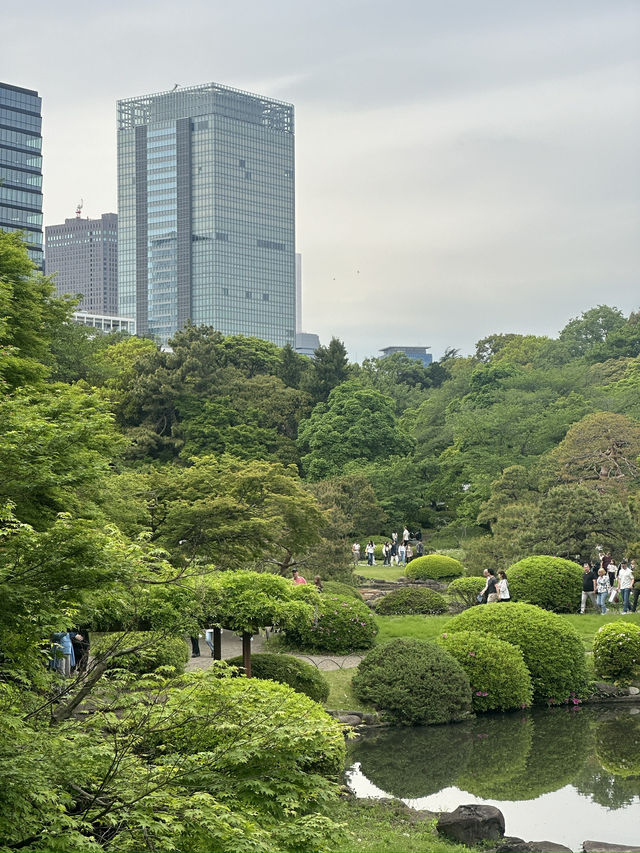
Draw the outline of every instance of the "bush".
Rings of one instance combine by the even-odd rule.
[[[447,592],[451,598],[452,602],[461,606],[465,609],[477,604],[477,596],[484,587],[486,582],[483,577],[460,577],[453,580],[448,586]]]
[[[259,653],[251,656],[251,664],[252,676],[261,679],[273,681],[289,685],[297,692],[302,693],[317,702],[324,703],[329,695],[329,686],[327,680],[316,667],[289,655],[268,653]],[[239,668],[243,667],[243,658],[241,656],[227,660],[228,664]]]
[[[378,630],[374,617],[369,608],[362,602],[348,596],[336,596],[322,593],[313,624],[302,625],[286,630],[286,641],[288,645],[313,651],[323,651],[344,654],[357,650],[370,648],[373,644]]]
[[[440,549],[435,551],[436,554],[450,557],[464,564],[466,553],[463,548],[448,548],[446,549]]]
[[[427,588],[412,588],[406,587],[391,592],[382,598],[376,605],[376,613],[383,615],[431,614],[444,613],[447,609],[446,599],[439,593]]]
[[[614,621],[602,626],[595,635],[593,645],[593,659],[595,674],[602,678],[613,680],[629,681],[640,669],[640,626],[629,622],[621,621]]]
[[[337,581],[329,580],[331,581],[323,582],[323,594],[353,597],[360,601],[363,600],[362,595],[356,587]]]
[[[459,662],[468,675],[471,686],[473,707],[474,711],[481,712],[496,710],[502,711],[527,707],[532,703],[532,688],[530,674],[525,664],[522,652],[518,647],[492,636],[472,631],[461,631],[454,633],[445,633],[438,639],[438,643]]]
[[[512,601],[524,601],[554,612],[566,613],[578,611],[581,596],[583,569],[574,562],[562,558],[549,556],[534,556],[525,558],[514,564],[507,571],[507,575]]]
[[[447,631],[453,633],[464,630],[484,632],[517,646],[521,649],[531,676],[534,694],[534,702],[555,704],[585,694],[587,682],[586,660],[583,644],[576,630],[561,617],[533,605],[521,603],[494,603],[471,608],[452,618],[447,624]]]
[[[463,565],[458,561],[448,556],[435,554],[431,554],[415,558],[408,564],[406,571],[406,576],[415,579],[432,579],[451,578],[463,575],[464,571]]]
[[[142,644],[141,648],[134,652],[114,658],[109,665],[108,670],[123,669],[138,675],[151,672],[162,666],[170,667],[175,674],[182,674],[189,659],[189,649],[183,637],[170,636],[148,632],[128,632],[102,635],[92,641],[91,654],[96,657],[113,648],[115,652]]]
[[[396,639],[369,652],[361,662],[351,684],[357,698],[383,712],[393,722],[403,725],[417,725],[454,722],[466,718],[471,710],[471,690],[468,678],[460,664],[450,655],[434,643],[412,639]]]

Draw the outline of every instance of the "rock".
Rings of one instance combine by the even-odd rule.
[[[634,696],[640,694],[640,689],[637,687],[633,686],[629,686],[628,689],[629,695]]]
[[[528,842],[516,837],[505,837],[500,844],[495,847],[495,853],[573,853],[568,847],[548,841],[532,842]]]
[[[605,682],[595,682],[594,685],[597,695],[612,696],[617,696],[621,695],[622,691],[620,688],[613,684]]]
[[[611,844],[610,843],[588,840],[583,843],[583,849],[584,853],[640,853],[640,846],[631,846]]]
[[[362,720],[360,716],[355,714],[342,714],[337,717],[338,722],[350,726],[357,726],[361,724]]]
[[[374,725],[380,722],[379,717],[377,713],[363,713],[361,718],[363,723],[367,725]]]
[[[470,804],[471,805],[461,805],[450,813],[443,813],[438,820],[436,827],[437,831],[450,839],[467,845],[472,846],[483,840],[495,840],[502,839],[504,835],[505,825],[504,817],[501,811],[494,806]]]

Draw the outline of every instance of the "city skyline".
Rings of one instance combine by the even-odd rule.
[[[241,14],[219,4],[189,3],[187,16],[166,2],[115,5],[102,12],[72,2],[53,9],[37,0],[28,20],[34,55],[22,56],[19,42],[6,45],[12,83],[39,90],[43,98],[45,149],[45,221],[63,221],[81,196],[92,216],[115,208],[115,141],[112,129],[115,101],[133,92],[154,91],[211,80],[297,104],[297,246],[304,256],[304,328],[318,332],[324,343],[335,333],[358,361],[402,340],[431,346],[435,359],[450,345],[470,352],[475,341],[497,330],[555,335],[570,318],[599,303],[615,304],[626,313],[638,308],[640,185],[636,152],[640,138],[638,46],[640,8],[629,2],[541,3],[528,7],[504,2],[474,3],[349,2],[314,8],[279,0],[267,8],[250,1]],[[12,8],[7,15],[10,30],[26,26],[26,12]],[[38,55],[38,45],[50,45],[53,37],[58,46],[55,64]],[[140,39],[148,36],[144,63],[138,60]],[[120,59],[103,73],[114,49]]]

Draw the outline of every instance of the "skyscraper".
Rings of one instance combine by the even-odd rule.
[[[22,231],[27,244],[29,256],[41,270],[43,265],[42,216],[42,172],[41,99],[35,91],[0,82],[0,230],[9,232]]]
[[[137,334],[151,333],[162,343],[187,322],[210,325],[224,333],[257,336],[282,345],[295,342],[295,252],[294,109],[290,105],[213,83],[118,101],[118,270],[119,314],[136,318]]]
[[[78,311],[106,315],[116,315],[118,309],[117,286],[117,215],[113,213],[102,214],[101,219],[93,219],[76,217],[65,219],[64,224],[45,227],[46,253],[46,274],[56,274],[54,281],[58,294],[83,295]]]

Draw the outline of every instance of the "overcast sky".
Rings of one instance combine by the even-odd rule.
[[[292,102],[296,108],[298,250],[303,254],[303,325],[327,343],[332,334],[344,340],[352,358],[360,360],[389,345],[427,345],[438,358],[447,346],[470,352],[476,340],[494,332],[531,332],[555,335],[568,319],[599,303],[615,305],[627,313],[640,307],[640,2],[636,0],[246,0],[150,0],[59,2],[33,0],[4,7],[0,80],[40,91],[43,101],[45,225],[64,221],[83,197],[85,216],[116,211],[115,99],[213,81]]]

